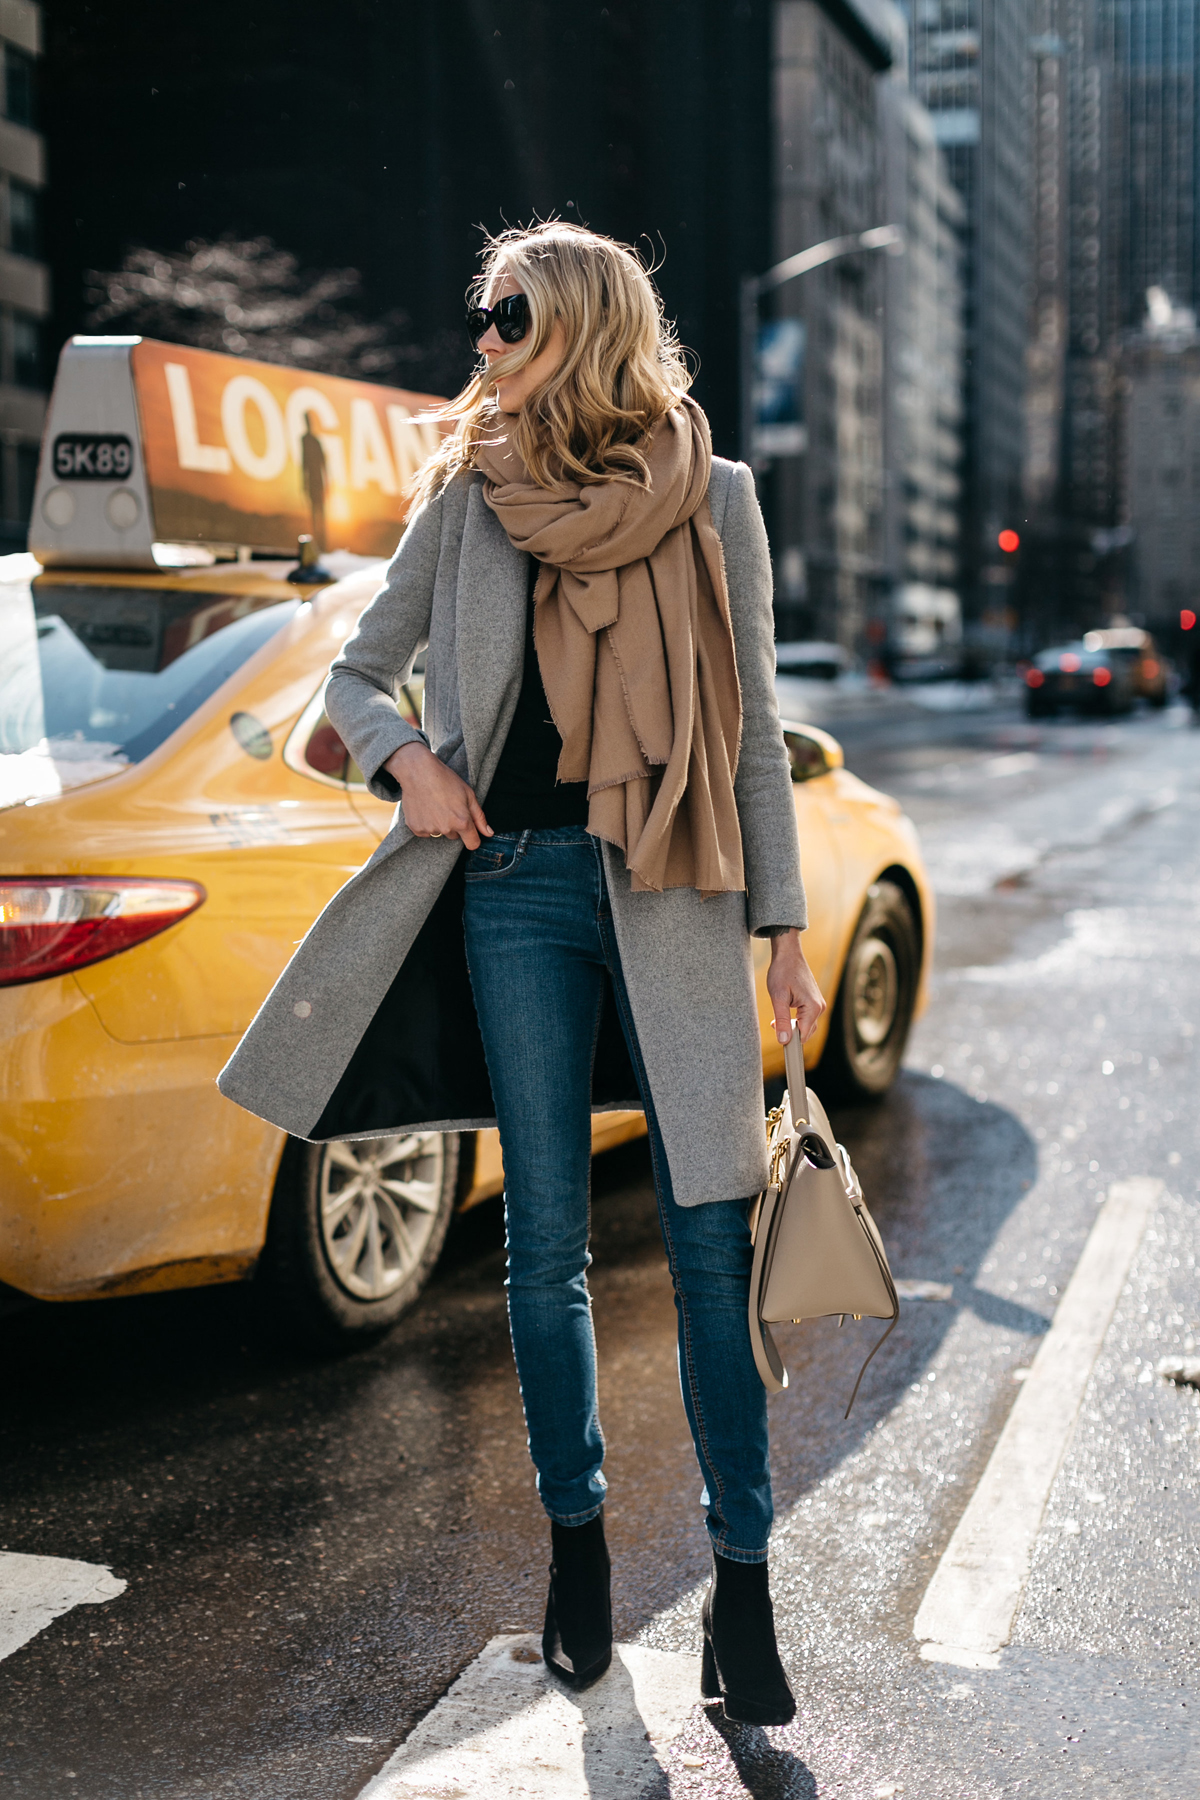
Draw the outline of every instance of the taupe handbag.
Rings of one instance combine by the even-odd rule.
[[[769,1182],[752,1215],[754,1255],[749,1308],[750,1335],[758,1371],[769,1393],[788,1386],[788,1377],[771,1334],[770,1324],[834,1315],[888,1319],[890,1323],[862,1366],[845,1413],[847,1417],[869,1362],[894,1327],[899,1315],[899,1301],[882,1241],[864,1201],[862,1190],[845,1148],[835,1142],[822,1102],[807,1090],[799,1034],[795,1031],[784,1053],[788,1086],[782,1105],[769,1115]]]

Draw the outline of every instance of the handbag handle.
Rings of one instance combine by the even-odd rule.
[[[791,1106],[793,1124],[806,1126],[811,1123],[803,1054],[803,1047],[798,1028],[793,1025],[792,1034],[785,1048],[785,1071]]]

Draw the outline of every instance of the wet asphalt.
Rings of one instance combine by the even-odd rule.
[[[904,699],[838,701],[805,691],[784,696],[841,734],[851,768],[901,796],[921,827],[942,909],[934,996],[893,1093],[881,1104],[836,1113],[898,1274],[952,1283],[952,1303],[910,1303],[845,1422],[856,1348],[829,1323],[782,1332],[793,1386],[772,1403],[776,1618],[800,1703],[795,1725],[773,1733],[724,1726],[697,1710],[655,1797],[860,1798],[1200,1794],[1197,1574],[1200,1394],[1154,1375],[1159,1357],[1200,1345],[1196,1036],[1200,1026],[1200,736],[1181,709],[1117,722],[1025,721],[1011,696],[928,709]],[[67,1613],[0,1665],[0,1794],[122,1800],[229,1794],[263,1800],[350,1800],[491,1635],[540,1627],[548,1545],[525,1448],[504,1317],[500,1209],[489,1203],[461,1221],[427,1296],[382,1345],[335,1362],[305,1361],[271,1343],[250,1287],[11,1311],[1,1318],[0,1548],[107,1564],[129,1584],[116,1601]],[[695,1650],[707,1555],[695,1468],[677,1391],[673,1313],[643,1145],[597,1160],[593,1289],[601,1360],[617,1634],[665,1649]],[[1166,1184],[1098,1362],[1040,1534],[1031,1579],[999,1670],[971,1671],[918,1661],[911,1625],[925,1587],[986,1461],[1111,1181],[1148,1173]]]

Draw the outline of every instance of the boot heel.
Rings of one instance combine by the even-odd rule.
[[[701,1678],[701,1697],[708,1700],[718,1699],[722,1696],[711,1639],[706,1632],[704,1637]]]

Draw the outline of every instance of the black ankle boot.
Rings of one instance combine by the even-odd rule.
[[[589,1685],[607,1670],[612,1660],[612,1633],[610,1591],[610,1565],[601,1513],[581,1526],[567,1527],[551,1521],[552,1559],[542,1648],[545,1661],[563,1680],[578,1688]]]
[[[703,1633],[702,1696],[707,1699],[722,1698],[726,1719],[758,1725],[784,1725],[795,1717],[795,1700],[777,1650],[766,1563],[742,1563],[713,1552],[713,1577],[702,1608]]]

